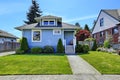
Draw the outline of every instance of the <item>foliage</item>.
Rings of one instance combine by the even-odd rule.
[[[104,43],[104,47],[106,48],[110,48],[110,42],[107,40],[105,40]]]
[[[76,53],[82,53],[83,51],[83,46],[77,43],[75,50],[76,50]]]
[[[87,24],[85,24],[84,30],[86,30],[90,32],[90,30]]]
[[[97,47],[97,44],[95,39],[93,43],[92,51],[96,51]]]
[[[16,54],[23,54],[24,52],[24,50],[18,49],[14,52],[16,52]]]
[[[52,46],[48,46],[48,45],[44,47],[43,52],[46,53],[54,53],[54,48]]]
[[[32,0],[32,6],[30,8],[28,13],[27,14],[27,20],[29,21],[23,21],[27,24],[30,24],[38,22],[34,19],[37,17],[40,17],[42,13],[42,12],[39,8],[39,4],[35,1],[37,0]]]
[[[27,52],[29,49],[28,45],[27,38],[23,37],[21,41],[20,48],[20,50],[24,50],[22,51]]]
[[[38,47],[35,47],[31,49],[31,53],[33,53],[37,54],[42,53],[42,48]]]
[[[57,53],[64,53],[64,47],[61,39],[59,39],[57,45]]]
[[[87,38],[83,41],[94,41],[96,39],[92,38]]]
[[[115,55],[104,52],[90,51],[89,54],[79,55],[93,66],[99,71],[100,71],[101,74],[120,74],[120,56],[119,55]]]
[[[49,75],[55,74],[53,75],[62,74],[72,74],[72,72],[68,61],[66,55],[49,55],[45,54],[47,55],[39,54],[40,55],[34,54],[27,54],[23,55],[12,55],[8,56],[0,57],[0,75],[46,75],[44,74]],[[22,78],[21,80],[23,80]]]
[[[75,37],[76,35],[77,41],[83,41],[87,38],[89,38],[90,34],[90,32],[86,30],[80,30],[76,33]]]
[[[89,50],[89,48],[90,50],[89,45],[85,44],[81,47],[83,47],[83,53],[88,53]]]

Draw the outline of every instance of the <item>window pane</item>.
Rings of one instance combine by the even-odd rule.
[[[113,28],[113,34],[119,33],[118,32],[118,27],[114,27],[116,28]]]
[[[34,31],[33,34],[33,41],[40,41],[40,31]]]
[[[100,20],[100,26],[103,26],[104,24],[104,19],[102,17]]]
[[[48,25],[48,21],[44,21],[44,25]]]
[[[50,21],[49,23],[50,25],[54,25],[54,21]]]

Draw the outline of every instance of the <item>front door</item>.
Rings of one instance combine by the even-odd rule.
[[[64,34],[64,38],[66,41],[66,45],[73,45],[74,32],[75,31],[65,31]]]

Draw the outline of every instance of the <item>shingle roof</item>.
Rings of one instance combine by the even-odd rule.
[[[112,17],[119,21],[120,21],[120,9],[110,9],[108,10],[101,10],[103,11]]]
[[[63,22],[62,25],[62,27],[48,27],[50,26],[46,27],[42,26],[38,27],[35,27],[39,24],[38,23],[30,24],[31,25],[26,25],[14,28],[19,30],[28,29],[79,29],[80,27],[70,24],[66,23]]]
[[[16,39],[19,38],[9,33],[2,30],[0,30],[0,36],[3,37],[16,38]]]
[[[46,15],[48,16],[43,16],[35,18],[35,19],[39,19],[50,18],[48,19],[52,18],[54,19],[55,18],[62,18],[60,17],[59,17],[51,15]]]

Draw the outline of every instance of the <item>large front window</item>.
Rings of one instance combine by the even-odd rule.
[[[33,42],[37,42],[41,41],[41,37],[40,34],[41,36],[41,31],[39,30],[33,30],[32,33],[32,40]]]

